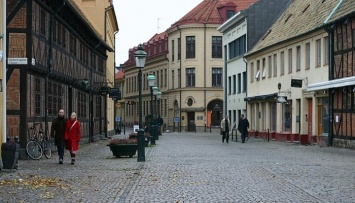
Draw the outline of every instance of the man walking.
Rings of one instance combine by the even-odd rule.
[[[228,144],[229,140],[229,134],[230,126],[231,124],[229,118],[228,120],[228,116],[225,116],[224,120],[223,118],[220,125],[222,133],[222,142],[223,144],[225,139]]]
[[[247,135],[249,128],[249,121],[245,118],[243,114],[242,113],[241,118],[238,125],[238,129],[241,134],[242,143],[245,143],[245,139],[247,136]]]
[[[52,122],[51,131],[50,136],[55,138],[55,144],[57,147],[59,158],[59,164],[63,164],[63,160],[65,143],[64,135],[66,127],[67,120],[64,116],[64,110],[62,109],[61,108],[58,112],[58,116]]]

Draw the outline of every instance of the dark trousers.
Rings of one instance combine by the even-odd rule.
[[[63,145],[58,145],[57,147],[59,158],[59,159],[63,160],[64,154],[64,150],[65,146]]]
[[[245,138],[249,135],[247,133],[249,132],[246,131],[242,131],[241,136],[242,142],[245,142]]]
[[[222,141],[223,143],[225,139],[228,144],[229,140],[229,132],[227,131],[222,131]]]

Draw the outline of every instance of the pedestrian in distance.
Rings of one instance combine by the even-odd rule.
[[[58,116],[54,119],[53,119],[51,127],[50,137],[54,137],[55,143],[55,144],[57,147],[58,154],[59,158],[59,164],[63,164],[64,153],[65,143],[65,134],[66,124],[68,120],[65,117],[63,108],[58,111]]]
[[[222,142],[223,144],[225,139],[228,144],[229,142],[229,132],[231,128],[231,123],[229,119],[228,120],[228,116],[224,116],[226,117],[221,121],[220,126],[222,134]]]
[[[245,143],[245,139],[248,135],[249,126],[249,122],[248,119],[245,118],[243,114],[242,114],[238,124],[238,130],[241,134],[242,143]]]
[[[161,127],[163,124],[164,123],[163,118],[160,117],[160,114],[157,119],[157,123],[158,127],[159,135],[161,134]]]
[[[77,114],[74,112],[72,112],[70,118],[66,124],[65,135],[66,145],[66,149],[70,151],[71,159],[71,164],[74,165],[75,161],[75,157],[76,153],[79,148],[79,144],[81,136],[81,133],[80,124],[77,120]]]

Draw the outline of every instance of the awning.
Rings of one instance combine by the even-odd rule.
[[[321,82],[308,85],[307,91],[311,91],[322,90],[331,88],[335,88],[347,86],[355,85],[355,76],[351,76],[353,77],[349,77],[338,79],[336,79],[328,81]]]
[[[245,101],[249,101],[247,102],[254,101],[260,101],[265,100],[276,99],[278,95],[277,93],[272,93],[274,94],[261,95],[249,97],[245,97],[244,100]]]

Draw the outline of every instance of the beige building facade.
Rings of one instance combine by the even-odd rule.
[[[115,12],[114,8],[111,1],[92,0],[88,1],[77,0],[73,0],[77,5],[89,21],[93,28],[98,32],[101,37],[110,47],[115,48],[115,35],[119,30]],[[107,51],[106,76],[106,81],[101,81],[107,84],[110,88],[114,88],[115,66],[115,52],[111,52]],[[107,94],[106,99],[107,130],[111,135],[114,131],[115,119],[115,101],[113,100]],[[101,84],[99,84],[93,84],[97,86]]]
[[[328,114],[329,108],[328,93],[324,91],[308,91],[308,85],[328,80],[328,66],[329,60],[328,55],[329,49],[327,32],[322,27],[322,23],[329,14],[334,6],[334,2],[320,3],[314,4],[309,1],[293,1],[264,37],[246,56],[248,63],[248,94],[244,101],[248,102],[247,109],[249,117],[251,131],[260,135],[266,138],[268,131],[270,137],[276,140],[287,141],[298,141],[304,144],[310,144],[315,142],[322,143],[327,136],[329,127]],[[300,11],[303,14],[296,18],[292,15]],[[310,21],[306,19],[315,19]]]

